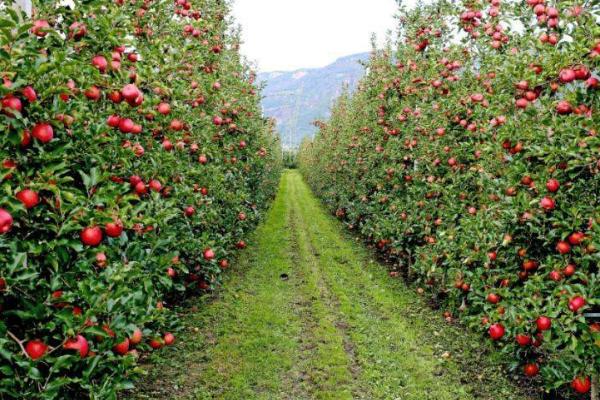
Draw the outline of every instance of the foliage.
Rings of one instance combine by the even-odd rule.
[[[600,325],[586,320],[583,313],[600,310],[600,276],[598,272],[600,229],[600,164],[598,72],[600,43],[599,10],[598,4],[563,1],[551,5],[539,0],[507,2],[456,1],[439,1],[400,13],[401,28],[396,50],[375,51],[356,95],[340,97],[314,141],[302,145],[299,157],[302,172],[316,192],[349,227],[361,233],[405,275],[444,308],[446,319],[459,318],[497,343],[498,348],[514,357],[511,368],[552,390],[570,391],[569,384],[583,393],[590,390],[587,380],[574,381],[575,377],[589,378],[600,370]],[[540,317],[548,317],[552,325],[547,329]]]
[[[0,88],[2,103],[0,118],[0,386],[1,398],[116,398],[116,391],[131,387],[137,373],[136,360],[141,353],[170,343],[178,321],[169,308],[184,295],[210,289],[218,283],[236,250],[246,247],[242,238],[253,228],[273,196],[281,162],[278,140],[261,114],[253,74],[239,59],[237,37],[229,33],[226,4],[219,0],[83,0],[71,2],[45,0],[34,3],[34,17],[30,22],[7,7],[0,18],[0,72],[5,83]]]

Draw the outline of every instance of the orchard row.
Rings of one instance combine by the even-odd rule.
[[[442,307],[448,322],[458,318],[486,337],[511,359],[510,370],[533,384],[568,395],[586,396],[591,390],[593,377],[600,372],[600,324],[585,316],[600,310],[600,188],[599,89],[600,33],[598,5],[573,1],[530,0],[513,2],[464,0],[456,2],[436,1],[429,5],[400,13],[400,36],[393,46],[373,53],[366,75],[353,95],[345,94],[337,102],[327,123],[321,123],[316,139],[304,143],[299,156],[302,171],[315,191],[347,225],[367,238],[393,265],[392,276],[401,275],[417,283],[418,291]]]
[[[3,83],[0,87],[0,313],[0,398],[83,398],[110,399],[134,383],[136,359],[144,353],[174,343],[178,320],[170,308],[187,294],[209,290],[218,284],[223,270],[227,269],[236,251],[245,247],[244,237],[254,227],[274,194],[280,166],[278,143],[269,122],[262,118],[253,74],[239,58],[238,39],[229,28],[226,5],[220,0],[100,0],[67,2],[34,0],[34,14],[31,20],[6,7],[0,18],[0,67]]]

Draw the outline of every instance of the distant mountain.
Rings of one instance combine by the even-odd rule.
[[[362,53],[341,58],[324,68],[304,69],[288,72],[268,72],[258,74],[258,81],[266,84],[263,94],[264,98],[262,102],[264,115],[273,118],[277,121],[277,128],[281,136],[284,148],[293,148],[298,146],[304,137],[314,135],[316,128],[311,124],[314,120],[329,118],[329,109],[333,101],[340,95],[344,85],[348,85],[349,89],[353,90],[363,75],[364,69],[360,62],[368,60],[370,53]]]

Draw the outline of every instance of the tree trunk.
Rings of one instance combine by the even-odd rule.
[[[15,0],[15,6],[23,10],[27,15],[27,16],[31,17],[32,13],[32,0]]]
[[[600,400],[600,386],[599,377],[595,374],[592,378],[592,379],[591,400]]]

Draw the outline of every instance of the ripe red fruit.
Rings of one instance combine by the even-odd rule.
[[[102,242],[103,236],[102,230],[96,226],[91,226],[93,227],[88,227],[83,230],[80,235],[81,240],[83,244],[88,246],[95,247],[99,245]]]
[[[223,124],[223,121],[221,117],[217,116],[216,116],[214,117],[213,118],[213,124],[217,126],[219,126]]]
[[[47,20],[35,20],[33,23],[33,27],[31,28],[31,32],[36,36],[40,37],[44,37],[48,34],[47,30],[51,27],[50,26]]]
[[[568,242],[564,241],[559,241],[556,246],[556,250],[561,254],[563,255],[568,253],[571,251],[571,247]]]
[[[112,102],[117,104],[122,102],[122,96],[120,92],[118,91],[113,91],[108,94],[108,97]]]
[[[565,276],[570,277],[574,275],[576,271],[576,268],[574,264],[568,264],[565,268],[563,272]]]
[[[175,278],[177,274],[175,270],[171,267],[168,267],[167,270],[167,275],[171,278]]]
[[[576,246],[581,244],[585,238],[585,234],[584,234],[581,232],[574,232],[568,237],[568,241],[571,245]]]
[[[209,248],[206,248],[203,254],[204,259],[208,261],[210,261],[215,258],[215,254],[213,250]]]
[[[588,393],[591,389],[591,381],[589,377],[577,377],[572,380],[571,386],[576,392],[580,394],[584,394]]]
[[[107,263],[107,257],[105,253],[101,252],[96,254],[96,265],[100,268],[105,268]]]
[[[500,323],[496,323],[492,325],[491,325],[489,329],[489,334],[492,340],[496,341],[501,340],[505,333],[505,329],[504,326]]]
[[[126,338],[121,342],[117,344],[113,347],[113,349],[116,353],[120,355],[124,355],[128,353],[130,343],[128,338]]]
[[[551,179],[547,181],[546,186],[547,190],[554,193],[555,192],[557,192],[560,186],[560,184],[558,180],[555,179]]]
[[[544,209],[549,211],[554,209],[555,207],[555,202],[552,198],[545,196],[547,197],[543,197],[540,201],[540,206]]]
[[[149,184],[150,189],[156,192],[160,192],[162,188],[162,184],[158,180],[154,179],[150,181]]]
[[[572,107],[568,101],[562,100],[563,101],[559,101],[556,107],[556,110],[559,115],[565,115],[569,114],[573,111]]]
[[[134,123],[131,119],[127,118],[123,118],[125,119],[121,119],[118,126],[120,131],[123,133],[131,133],[134,129]]]
[[[206,155],[202,154],[203,155],[200,155],[198,160],[200,164],[204,165],[207,164],[208,160]]]
[[[524,347],[529,345],[533,342],[532,341],[531,337],[526,335],[521,334],[517,334],[519,335],[516,335],[516,340],[518,344],[522,347]]]
[[[11,228],[13,223],[13,219],[11,214],[7,211],[4,209],[0,208],[0,235],[1,235],[5,234],[10,231]]]
[[[159,340],[161,339],[152,339],[149,344],[151,348],[155,349],[160,349],[163,345],[163,343]]]
[[[36,360],[42,358],[46,353],[49,347],[45,343],[38,339],[34,339],[27,343],[25,348],[27,353],[32,360]]]
[[[195,212],[195,208],[191,206],[189,206],[185,208],[184,212],[185,216],[189,217],[193,216]]]
[[[106,235],[112,238],[115,238],[120,237],[123,231],[123,225],[121,221],[117,220],[116,221],[108,223],[105,225],[105,229]]]
[[[99,88],[97,86],[93,85],[84,92],[84,94],[89,100],[94,101],[98,101],[101,97],[101,92]]]
[[[492,304],[496,304],[500,302],[501,299],[500,296],[494,293],[490,293],[487,297],[487,301]]]
[[[558,282],[562,280],[562,276],[560,272],[561,271],[554,270],[550,272],[549,277],[552,280],[556,282]]]
[[[157,109],[160,114],[167,115],[170,113],[171,109],[169,104],[167,103],[160,103],[157,107]]]
[[[516,104],[517,108],[519,108],[523,109],[527,108],[527,107],[529,103],[527,99],[523,98],[520,98],[516,100]]]
[[[86,357],[89,351],[89,346],[87,340],[81,335],[77,335],[76,337],[68,339],[62,346],[67,350],[74,350],[78,352],[81,358]]]
[[[129,84],[125,86],[122,88],[121,93],[124,99],[128,102],[135,102],[141,94],[141,93],[137,87],[133,84]]]
[[[550,329],[552,325],[552,322],[550,318],[543,316],[541,316],[537,318],[536,323],[537,329],[540,331],[545,331]]]
[[[184,129],[184,125],[183,122],[177,119],[175,119],[171,121],[170,125],[170,129],[176,131],[180,131]]]
[[[559,78],[562,83],[569,83],[575,80],[576,78],[575,70],[568,68],[565,69],[561,70],[559,74]]]
[[[172,345],[175,341],[175,337],[174,335],[170,333],[166,333],[164,336],[164,341],[165,345]]]
[[[28,189],[24,189],[16,194],[16,198],[24,204],[25,208],[30,209],[38,205],[39,203],[39,198],[38,193],[32,190]]]
[[[24,97],[31,103],[34,103],[36,100],[37,102],[37,94],[33,87],[29,86],[28,86],[24,88],[22,92]]]
[[[219,264],[222,269],[227,269],[229,265],[229,263],[227,259],[222,259]]]
[[[136,184],[134,187],[135,192],[139,195],[143,195],[147,193],[147,189],[146,185],[142,182],[141,181],[137,183]]]
[[[114,128],[118,128],[120,124],[121,120],[121,118],[117,115],[112,115],[107,118],[107,125],[110,127]]]
[[[46,123],[39,123],[33,127],[32,132],[32,136],[38,140],[43,143],[48,143],[53,139],[54,135],[53,129],[51,125]]]
[[[108,66],[108,62],[104,56],[99,55],[92,57],[92,65],[98,69],[101,73],[105,73]]]
[[[535,363],[529,363],[524,366],[524,372],[527,377],[534,377],[538,375],[539,371],[539,366]]]
[[[136,328],[129,339],[130,344],[135,346],[141,342],[143,336],[142,331],[138,328]]]
[[[568,306],[571,311],[576,313],[577,312],[586,305],[586,300],[582,297],[580,296],[576,296],[569,301],[569,305]]]

